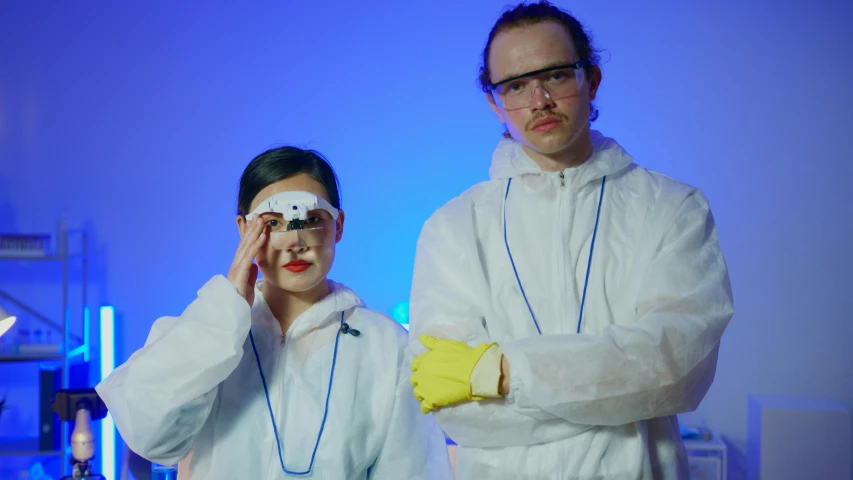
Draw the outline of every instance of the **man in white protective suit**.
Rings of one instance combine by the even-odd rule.
[[[721,337],[734,311],[731,286],[708,201],[698,189],[638,166],[617,142],[589,128],[599,114],[593,105],[602,78],[598,55],[582,25],[570,14],[544,1],[507,9],[491,30],[483,55],[480,79],[487,101],[507,130],[493,154],[489,181],[477,184],[439,209],[424,225],[418,244],[411,299],[409,348],[413,356],[411,380],[423,413],[433,412],[447,435],[457,443],[457,478],[650,479],[688,479],[689,472],[676,414],[695,410],[713,382]]]

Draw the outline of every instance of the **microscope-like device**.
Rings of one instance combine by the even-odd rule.
[[[106,406],[97,394],[94,388],[58,390],[51,408],[58,416],[61,421],[68,422],[74,421],[74,427],[71,437],[71,462],[73,469],[71,475],[62,476],[60,480],[106,480],[104,476],[92,472],[92,462],[95,452],[95,438],[91,426],[92,420],[100,420],[106,417],[108,411]]]

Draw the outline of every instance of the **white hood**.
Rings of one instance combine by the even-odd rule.
[[[582,165],[576,168],[580,169],[578,180],[580,185],[590,182],[622,170],[629,166],[633,161],[632,157],[612,138],[606,137],[596,130],[592,130],[591,134],[594,150],[592,156]],[[504,179],[516,177],[523,175],[536,175],[544,173],[541,169],[525,152],[521,143],[509,138],[502,138],[494,152],[489,172],[490,179]]]
[[[288,331],[290,338],[297,338],[311,331],[322,327],[331,322],[338,322],[340,318],[340,313],[356,307],[365,307],[364,303],[356,293],[344,285],[331,280],[327,280],[331,289],[331,293],[312,306],[295,319]],[[274,318],[261,292],[263,280],[256,282],[255,293],[255,299],[252,309],[253,322],[269,327],[278,325],[278,321]]]

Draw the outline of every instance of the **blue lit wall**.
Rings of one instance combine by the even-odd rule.
[[[319,149],[333,162],[341,178],[347,225],[332,276],[356,289],[371,307],[390,313],[408,294],[416,238],[423,222],[438,206],[486,176],[492,150],[502,130],[475,84],[479,52],[505,0],[397,2],[273,2],[260,6],[167,4],[4,2],[0,8],[0,231],[51,232],[60,214],[93,230],[92,307],[107,303],[117,306],[118,363],[141,345],[155,317],[179,314],[210,275],[226,272],[238,240],[234,219],[236,184],[244,165],[261,150],[284,142]],[[828,394],[853,407],[850,377],[853,298],[848,292],[853,258],[848,252],[853,208],[847,191],[853,171],[849,132],[853,127],[851,2],[758,0],[750,2],[561,2],[591,28],[600,47],[605,48],[598,128],[619,140],[639,163],[701,187],[711,200],[732,275],[737,313],[722,347],[716,383],[697,413],[685,417],[717,428],[745,452],[747,393]],[[31,302],[48,301],[37,274],[2,266],[0,288],[22,292]],[[29,389],[3,365],[2,389]],[[21,410],[15,424],[35,427],[36,412]]]

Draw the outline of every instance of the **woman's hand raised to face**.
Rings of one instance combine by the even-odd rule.
[[[227,278],[236,288],[238,293],[245,298],[249,305],[253,305],[255,283],[258,276],[258,266],[254,263],[254,259],[266,241],[267,237],[265,223],[262,217],[258,215],[245,225],[234,259],[229,269]]]

